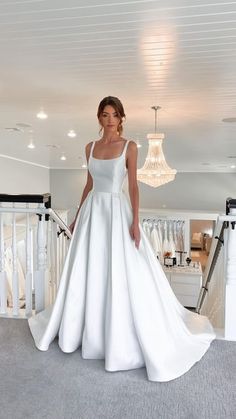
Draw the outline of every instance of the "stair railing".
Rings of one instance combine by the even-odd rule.
[[[11,195],[1,194],[0,199],[0,315],[10,317],[28,317],[34,312],[40,311],[55,300],[58,286],[71,235],[70,231],[67,226],[67,218],[64,212],[63,218],[51,208],[51,194],[35,195]]]

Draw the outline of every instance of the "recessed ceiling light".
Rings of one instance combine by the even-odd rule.
[[[45,112],[43,108],[41,108],[41,109],[37,114],[36,116],[38,116],[36,117],[42,120],[47,119],[48,117],[48,116]]]
[[[30,142],[27,147],[30,149],[34,149],[35,147],[34,142],[33,144],[33,140],[30,140]]]
[[[63,161],[67,160],[66,159],[66,156],[64,154],[59,158]]]
[[[232,169],[236,168],[236,165],[231,165],[230,168]]]
[[[67,132],[68,137],[73,138],[75,138],[77,134],[76,133],[74,130],[69,130],[68,134]]]
[[[137,147],[137,148],[141,148],[142,146],[139,141],[139,140],[136,141]]]
[[[10,132],[23,132],[23,130],[16,127],[5,127],[5,131],[6,130]]]
[[[45,147],[54,149],[58,149],[61,147],[59,145],[55,144],[46,144]]]
[[[86,164],[82,164],[82,168],[87,168],[87,165]]]
[[[23,123],[19,122],[21,123],[16,123],[16,127],[17,126],[24,129],[31,128],[32,126],[32,125],[25,123]]]
[[[235,123],[236,121],[236,117],[230,117],[222,119],[222,122]]]

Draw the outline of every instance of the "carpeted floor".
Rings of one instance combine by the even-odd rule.
[[[98,360],[83,360],[79,350],[71,354],[65,354],[59,349],[56,341],[51,344],[50,349],[46,352],[40,352],[35,347],[26,320],[5,319],[0,318],[0,419],[11,419],[145,419],[236,419],[236,405],[235,401],[236,387],[236,342],[228,342],[221,340],[215,340],[204,357],[180,378],[166,383],[154,383],[147,380],[145,368],[123,372],[109,373],[104,370],[104,361]]]

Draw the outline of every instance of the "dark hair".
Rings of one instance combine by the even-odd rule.
[[[106,106],[109,105],[113,107],[117,113],[118,116],[120,120],[118,127],[118,132],[120,136],[123,132],[122,119],[125,118],[125,114],[123,106],[120,100],[116,97],[110,96],[106,96],[108,97],[103,98],[98,107],[97,115],[98,119]]]

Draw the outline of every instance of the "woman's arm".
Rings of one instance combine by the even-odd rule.
[[[69,227],[69,228],[72,234],[76,221],[77,217],[79,213],[81,207],[89,192],[93,187],[93,180],[89,171],[88,169],[87,174],[87,179],[86,184],[83,191],[79,207],[75,216],[75,218],[74,220]],[[89,157],[92,144],[92,142],[88,144],[87,144],[85,148],[87,163],[88,164]]]
[[[130,228],[130,233],[132,238],[135,242],[135,245],[138,249],[140,241],[139,218],[139,190],[137,180],[137,146],[134,141],[130,141],[127,151],[127,160],[128,176],[129,192],[131,204],[133,212],[133,220],[132,224]]]

